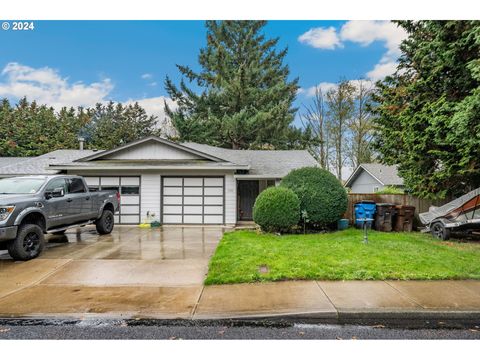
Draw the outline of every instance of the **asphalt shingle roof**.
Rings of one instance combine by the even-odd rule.
[[[54,164],[67,163],[90,155],[95,152],[92,150],[56,150],[40,156],[28,158],[25,160],[14,163],[10,162],[7,166],[0,167],[0,175],[14,176],[17,175],[51,174],[55,174],[59,172],[59,170],[46,169],[49,165]]]
[[[278,177],[283,177],[289,173],[293,169],[310,166],[317,166],[318,164],[314,158],[305,150],[237,150],[227,149],[201,144],[189,142],[191,143],[183,143],[182,145],[207,153],[219,158],[241,165],[250,165],[249,175],[256,175]]]
[[[31,157],[0,157],[0,168],[7,166],[8,166],[22,162],[33,158]]]
[[[391,185],[403,185],[403,180],[398,174],[397,166],[392,164],[392,166],[375,163],[367,163],[359,165],[379,180],[386,186]]]

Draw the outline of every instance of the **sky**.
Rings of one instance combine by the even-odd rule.
[[[204,21],[35,21],[33,30],[13,31],[11,25],[9,30],[0,30],[0,97],[15,101],[23,96],[59,108],[63,106],[91,106],[98,102],[113,101],[127,103],[137,101],[151,114],[164,118],[163,105],[165,100],[171,104],[163,85],[166,75],[178,83],[180,76],[175,64],[188,65],[195,69],[199,69],[197,60],[199,49],[206,45]],[[285,62],[289,65],[291,78],[299,78],[299,89],[295,105],[300,108],[310,102],[316,85],[328,90],[340,79],[365,79],[375,81],[393,72],[399,52],[398,45],[405,36],[404,32],[389,21],[269,21],[264,29],[265,35],[270,38],[279,37],[278,48],[289,47]]]

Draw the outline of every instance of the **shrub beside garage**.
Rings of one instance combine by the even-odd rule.
[[[291,190],[285,187],[271,187],[261,192],[256,199],[253,210],[253,218],[256,224],[260,226],[263,231],[270,232],[288,232],[293,226],[297,225],[300,219],[300,201],[295,193]]]
[[[280,186],[292,190],[297,196],[300,202],[300,211],[307,215],[310,224],[319,227],[323,228],[338,221],[347,210],[348,203],[348,199],[346,190],[339,180],[327,170],[315,167],[306,167],[291,171],[287,176],[282,179]]]

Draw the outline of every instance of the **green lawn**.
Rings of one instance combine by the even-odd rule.
[[[480,279],[480,243],[441,242],[433,239],[429,234],[411,233],[389,233],[370,231],[369,236],[369,245],[362,242],[363,234],[360,230],[350,229],[342,231],[324,234],[292,235],[277,236],[270,234],[258,234],[253,231],[233,231],[225,234],[210,262],[206,284],[217,284],[298,279],[347,280],[360,279],[364,280],[377,279]],[[260,266],[267,266],[268,272],[260,271]]]

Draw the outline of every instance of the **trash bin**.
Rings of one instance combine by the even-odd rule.
[[[415,206],[403,205],[395,205],[396,215],[394,225],[394,230],[398,232],[411,232],[413,229],[413,223],[415,210]]]
[[[340,230],[344,230],[348,228],[349,224],[349,220],[347,219],[339,219],[337,223],[337,229]]]
[[[376,230],[386,232],[392,231],[393,225],[393,217],[396,211],[395,208],[395,204],[385,203],[377,203],[376,205],[375,226]]]
[[[371,225],[371,224],[374,219],[374,215],[376,210],[376,206],[375,202],[366,200],[355,204],[354,208],[355,212],[355,225],[360,228],[362,228],[366,219],[370,219],[372,220],[367,223]]]

